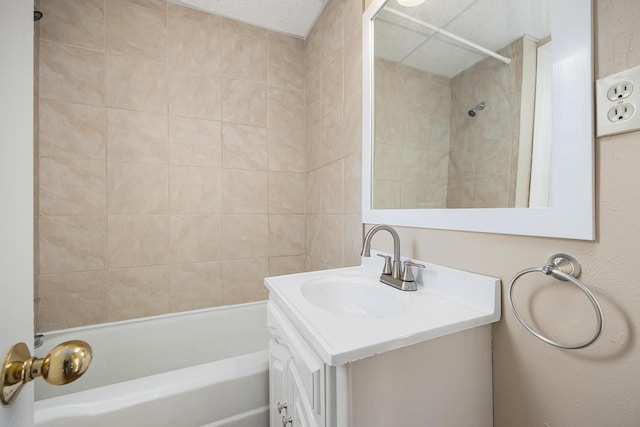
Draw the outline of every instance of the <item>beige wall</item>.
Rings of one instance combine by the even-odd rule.
[[[374,62],[375,75],[374,84],[375,113],[374,136],[375,143],[374,158],[374,192],[373,203],[376,208],[446,208],[451,111],[450,79],[420,71],[395,62],[376,58]]]
[[[374,206],[379,209],[394,208],[419,208],[514,207],[520,126],[523,40],[521,38],[498,52],[513,60],[507,65],[490,58],[479,62],[450,79],[430,74],[380,58],[375,58],[374,98],[375,102],[374,157]],[[482,101],[486,102],[486,108],[472,118],[467,112]]]
[[[560,350],[537,340],[518,323],[507,304],[503,305],[503,319],[493,327],[494,353],[494,407],[496,427],[590,426],[638,426],[640,418],[640,372],[638,368],[640,309],[640,295],[637,270],[640,235],[638,185],[640,174],[636,164],[640,154],[640,132],[596,139],[597,240],[593,242],[447,231],[400,228],[403,254],[443,265],[500,277],[505,291],[513,275],[526,267],[539,266],[553,253],[566,252],[578,258],[583,268],[582,281],[595,292],[603,308],[605,319],[603,334],[595,344],[583,350],[571,351]],[[597,0],[594,4],[595,18],[596,78],[640,64],[640,2],[629,0]],[[538,325],[558,338],[573,339],[589,336],[594,318],[584,297],[573,291],[561,299],[546,298],[543,293],[533,301],[533,309],[538,310]],[[374,241],[378,249],[389,250],[390,242]],[[535,284],[532,277],[523,286]]]
[[[306,202],[307,210],[307,268],[313,270],[359,264],[359,255],[362,238],[361,207],[361,23],[362,5],[360,1],[350,0],[330,0],[307,38],[306,63],[306,120],[307,182]]]
[[[469,68],[451,79],[451,130],[448,185],[446,206],[452,208],[487,208],[514,207],[520,131],[520,125],[523,49],[523,39],[519,39],[497,52],[513,60],[510,64],[504,64],[492,58],[486,59]],[[468,111],[483,100],[487,106],[474,117],[468,116]]]
[[[39,86],[39,213],[38,330],[46,330],[263,299],[267,296],[262,281],[265,276],[301,271],[305,269],[305,41],[181,7],[163,0],[41,0],[44,17],[37,25],[40,31]]]

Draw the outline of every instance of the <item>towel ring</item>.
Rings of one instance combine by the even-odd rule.
[[[551,345],[565,349],[580,349],[586,347],[594,342],[599,336],[601,332],[603,323],[603,319],[601,307],[595,297],[583,283],[577,279],[581,272],[580,265],[576,259],[569,255],[563,254],[555,254],[547,260],[547,265],[541,267],[525,269],[515,275],[511,281],[508,291],[509,301],[516,317],[521,324],[531,333],[539,339]],[[541,272],[547,275],[550,275],[559,280],[569,281],[576,285],[587,297],[591,303],[596,313],[596,327],[594,332],[591,337],[581,342],[574,344],[565,344],[549,339],[531,327],[522,317],[518,311],[513,301],[513,286],[517,280],[522,276],[533,272]]]

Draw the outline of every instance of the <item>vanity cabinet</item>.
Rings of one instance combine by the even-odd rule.
[[[270,343],[270,418],[272,427],[387,427],[391,426],[416,427],[430,426],[457,427],[492,427],[491,333],[489,324],[336,366],[331,366],[323,362],[274,302],[270,300],[268,308],[268,324],[272,337]]]
[[[453,269],[416,260],[426,267],[416,275],[418,290],[405,293],[379,282],[383,259],[376,257],[364,258],[361,266],[264,278],[269,292],[267,323],[270,333],[270,418],[272,427],[415,427],[492,427],[492,384],[491,323],[500,320],[500,279]]]

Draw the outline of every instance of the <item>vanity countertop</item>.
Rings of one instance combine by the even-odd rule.
[[[360,266],[265,278],[265,284],[269,291],[269,304],[275,304],[327,364],[335,366],[406,346],[498,321],[501,315],[500,292],[500,279],[449,268],[420,261],[426,268],[417,272],[416,279],[419,285],[417,291],[400,291],[378,281],[383,264],[382,258],[373,256],[364,260]],[[322,296],[323,288],[330,292],[344,292],[344,305],[339,297],[337,301]],[[354,296],[363,300],[362,311],[358,303],[350,305]],[[351,288],[356,294],[347,294]]]

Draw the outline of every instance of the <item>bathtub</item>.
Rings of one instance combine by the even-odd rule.
[[[88,342],[93,348],[93,361],[88,371],[77,381],[58,388],[43,381],[36,382],[35,427],[111,426],[196,427],[268,427],[268,332],[266,326],[266,302],[260,302],[201,310],[50,332],[45,334],[43,345],[35,353],[41,358],[56,344],[71,339],[80,339]]]

